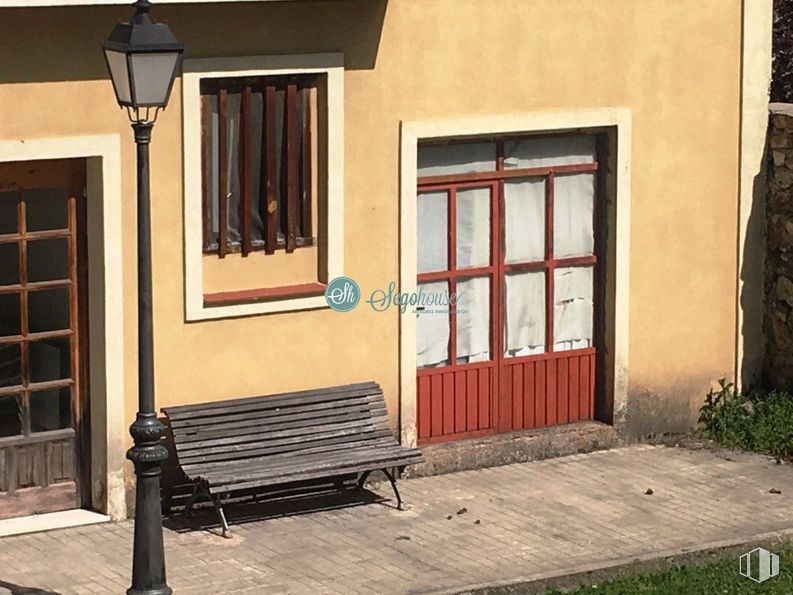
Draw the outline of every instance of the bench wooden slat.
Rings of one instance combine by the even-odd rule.
[[[351,430],[357,428],[368,428],[373,426],[372,419],[363,419],[346,422],[336,423],[329,427],[325,426],[310,426],[261,434],[257,433],[250,433],[232,436],[225,438],[218,438],[187,443],[176,442],[177,453],[204,448],[213,449],[220,447],[255,441],[269,442],[279,438],[306,436],[314,434],[326,434],[330,435],[338,431]]]
[[[229,493],[230,491],[269,486],[325,477],[334,474],[340,475],[344,473],[356,473],[369,470],[398,466],[404,466],[423,462],[423,458],[419,455],[406,459],[384,459],[380,461],[372,461],[365,463],[352,463],[348,465],[341,465],[333,469],[331,473],[326,469],[319,469],[311,471],[302,472],[298,474],[290,474],[267,479],[253,480],[242,483],[227,484],[219,485],[210,483],[210,492],[214,494],[219,493]]]
[[[261,409],[273,409],[288,406],[347,399],[378,394],[382,395],[382,390],[374,383],[348,385],[353,388],[339,387],[293,393],[285,393],[269,396],[252,397],[202,404],[163,408],[163,412],[167,415],[169,419],[178,420],[206,417],[224,413],[230,410],[237,412]]]
[[[298,415],[310,416],[315,413],[320,413],[328,409],[339,410],[356,409],[365,406],[372,406],[383,402],[382,397],[377,395],[358,397],[341,401],[327,401],[304,405],[298,405],[273,409],[263,409],[252,412],[237,413],[233,408],[224,414],[207,418],[169,419],[170,425],[175,432],[198,427],[208,427],[233,421],[244,421],[254,419],[259,419],[263,420],[284,417],[294,418]]]
[[[198,475],[210,472],[214,470],[240,466],[249,461],[259,460],[263,458],[274,463],[283,460],[291,460],[295,455],[295,450],[273,453],[265,457],[257,456],[245,458],[236,458],[229,462],[228,460],[184,462],[181,467],[186,471]],[[369,445],[374,446],[387,446],[396,442],[392,436],[388,435],[372,439],[353,441],[346,440],[332,444],[324,444],[308,448],[300,448],[297,454],[301,455],[313,455],[321,453],[332,453]]]
[[[244,422],[240,421],[188,429],[174,432],[174,436],[184,443],[196,442],[202,439],[208,439],[225,436],[233,432],[240,432],[244,431],[252,434],[269,433],[280,430],[321,425],[331,426],[337,423],[359,419],[370,419],[374,416],[388,417],[385,408],[374,409],[337,411],[331,410],[325,410],[322,416],[305,417],[301,416],[278,418],[277,422],[254,420]]]
[[[179,460],[188,462],[199,458],[221,456],[225,458],[236,456],[243,457],[250,456],[255,450],[263,450],[269,453],[285,452],[289,450],[298,450],[301,445],[311,446],[319,443],[337,441],[349,441],[355,439],[370,438],[385,431],[390,432],[381,428],[365,432],[360,432],[356,429],[339,431],[329,435],[316,434],[308,437],[300,436],[280,440],[278,443],[263,445],[257,442],[248,443],[217,449],[209,449],[190,451],[180,453],[177,451]]]
[[[308,440],[321,440],[337,438],[344,438],[349,440],[364,434],[371,435],[379,430],[371,427],[361,431],[361,428],[350,428],[338,429],[332,432],[319,433],[311,435],[301,435],[284,438],[266,443],[267,446],[271,446],[276,449],[286,446],[310,442]],[[248,442],[217,447],[210,446],[201,449],[185,450],[180,451],[177,443],[177,454],[180,460],[186,456],[190,456],[194,454],[209,454],[243,452],[248,451],[253,448],[257,448],[266,445],[259,441]]]
[[[263,447],[257,444],[251,444],[250,448],[231,452],[204,453],[199,451],[180,455],[179,459],[183,467],[216,461],[224,461],[261,456],[271,456],[281,454],[288,454],[305,449],[310,450],[316,449],[329,448],[350,443],[350,435],[343,435],[330,438],[321,438],[307,441],[300,438],[294,439],[285,444]],[[393,438],[390,429],[379,429],[364,435],[355,436],[355,440],[362,439],[366,441],[375,441],[383,437]]]
[[[266,458],[251,460],[245,464],[233,465],[210,472],[207,476],[226,481],[232,478],[247,480],[253,475],[269,476],[294,471],[302,471],[312,468],[324,468],[344,461],[355,462],[364,462],[370,460],[378,460],[384,456],[389,456],[409,458],[411,454],[411,449],[404,449],[395,441],[391,444],[376,446],[366,446],[321,454],[297,455],[289,459],[282,459],[275,461],[270,461]]]
[[[257,479],[267,479],[273,477],[285,477],[291,474],[323,470],[331,471],[349,464],[378,464],[383,460],[392,461],[411,460],[411,455],[402,451],[398,444],[372,449],[358,449],[347,451],[340,451],[321,458],[311,459],[304,457],[296,457],[292,464],[284,460],[272,466],[262,459],[244,467],[236,467],[224,470],[216,470],[206,474],[207,479],[216,484],[224,484],[241,483]]]
[[[233,475],[241,477],[252,471],[273,472],[282,468],[299,468],[304,465],[310,466],[330,462],[337,459],[351,459],[379,455],[385,452],[403,452],[403,448],[392,438],[390,442],[383,440],[378,443],[364,443],[344,448],[339,445],[334,449],[308,453],[304,452],[281,455],[240,460],[227,465],[199,465],[189,467],[192,473],[203,476]]]

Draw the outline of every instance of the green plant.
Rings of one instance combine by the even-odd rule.
[[[699,421],[700,431],[702,435],[728,447],[769,453],[779,457],[793,457],[793,397],[788,393],[778,391],[762,394],[747,395],[735,390],[733,385],[722,379],[717,390],[711,389],[700,411]]]

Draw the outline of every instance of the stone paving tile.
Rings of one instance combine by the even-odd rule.
[[[206,529],[164,531],[169,580],[176,594],[263,593],[417,593],[520,578],[583,564],[596,563],[793,528],[793,469],[763,456],[737,453],[718,453],[659,446],[639,445],[537,462],[402,481],[401,490],[408,510],[398,512],[385,503],[318,511],[295,516],[250,519],[254,506],[230,506],[234,537],[227,541]],[[128,584],[131,558],[132,524],[124,521],[0,539],[0,595],[32,589],[59,594],[123,593]],[[374,489],[386,498],[392,497],[387,483]],[[214,522],[209,510],[198,517]],[[783,495],[769,494],[771,487],[781,490]]]

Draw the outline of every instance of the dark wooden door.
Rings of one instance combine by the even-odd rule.
[[[85,163],[83,159],[0,163],[0,518],[5,518],[81,507],[89,495],[90,452],[88,442],[85,344],[85,238]]]

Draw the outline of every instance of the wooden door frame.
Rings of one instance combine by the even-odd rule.
[[[609,237],[610,249],[606,264],[609,270],[606,311],[606,345],[608,352],[605,363],[604,380],[606,387],[602,405],[608,416],[606,420],[619,428],[623,425],[628,383],[628,324],[630,285],[630,231],[631,111],[627,108],[598,108],[594,109],[541,111],[525,113],[401,122],[400,173],[400,292],[415,292],[417,285],[417,204],[417,162],[419,141],[511,135],[551,134],[575,131],[584,133],[607,132],[613,149],[608,165]],[[409,309],[399,317],[399,417],[401,443],[407,446],[417,445],[416,356],[415,352],[416,330],[415,316]]]
[[[86,211],[87,160],[78,158],[65,159],[0,162],[0,192],[9,192],[66,187],[67,228],[57,230],[27,231],[23,222],[25,217],[24,200],[19,203],[18,232],[2,236],[10,243],[19,242],[20,247],[39,238],[68,238],[69,313],[70,321],[69,336],[71,394],[70,400],[74,437],[74,480],[77,496],[76,506],[91,507],[91,454],[90,399],[88,392],[88,299]],[[22,383],[26,384],[29,341],[25,339],[29,322],[27,298],[21,303],[23,320],[19,339],[22,351]],[[43,434],[29,434],[26,439],[10,438],[0,442],[21,445],[58,439],[56,431]],[[24,265],[26,250],[20,248],[21,255],[19,276],[20,296],[28,295],[27,269]],[[36,340],[64,336],[63,330],[35,333]],[[46,385],[63,386],[62,380],[33,384],[39,390]],[[63,281],[34,283],[39,288],[46,286],[62,287]],[[30,390],[22,390],[23,394],[29,394]],[[16,337],[8,337],[10,342]]]
[[[124,227],[122,223],[121,140],[118,134],[42,137],[0,141],[0,162],[32,161],[46,159],[83,158],[87,159],[87,249],[90,265],[87,272],[88,307],[91,324],[89,331],[90,338],[91,438],[91,465],[92,469],[91,508],[107,515],[114,520],[123,520],[127,517],[125,479],[128,417],[125,410],[124,353],[124,266],[123,249]]]

